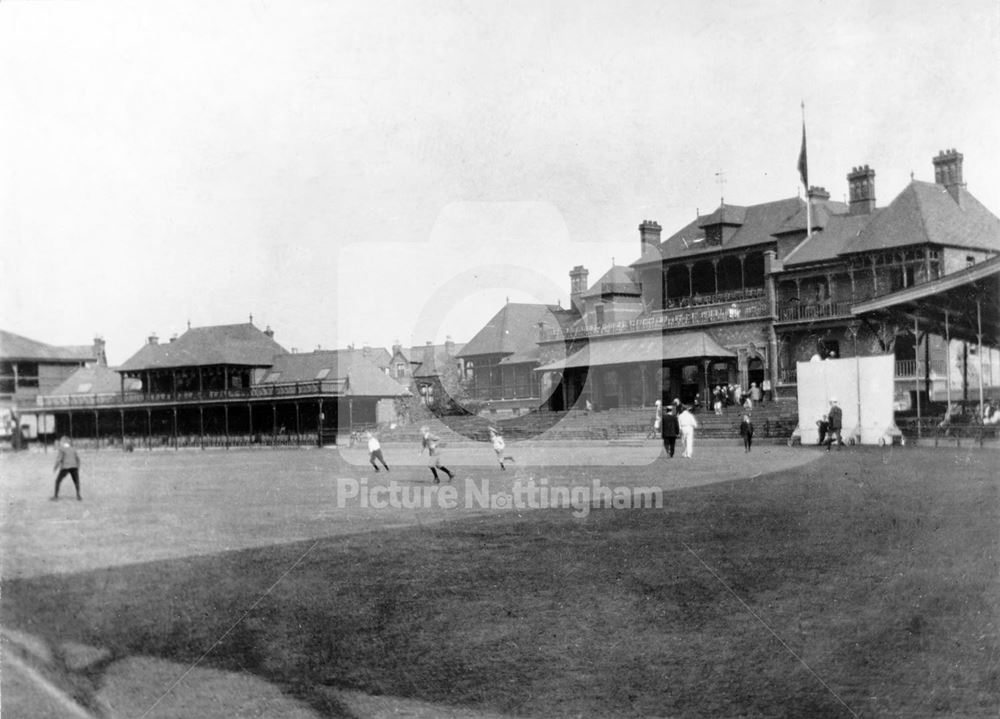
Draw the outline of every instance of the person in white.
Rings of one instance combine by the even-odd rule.
[[[369,453],[369,461],[377,473],[379,470],[376,460],[382,464],[386,471],[390,471],[383,456],[380,443],[375,434],[369,431],[366,434]]]
[[[497,428],[489,427],[490,440],[497,457],[501,469],[505,471],[505,461],[513,462],[515,460],[512,456],[505,454],[505,443],[504,439]]]
[[[680,429],[683,448],[682,457],[687,458],[693,458],[693,453],[694,431],[699,425],[697,420],[686,405],[678,417],[678,422]]]

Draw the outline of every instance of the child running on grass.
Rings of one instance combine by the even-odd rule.
[[[505,470],[505,461],[514,462],[514,458],[509,455],[505,455],[505,442],[498,429],[490,426],[489,431],[491,443],[496,455],[502,470]]]
[[[437,470],[442,470],[448,477],[449,483],[454,477],[454,473],[441,463],[440,439],[431,433],[429,427],[423,425],[421,432],[423,436],[422,440],[421,455],[425,449],[428,451],[428,466],[432,473],[434,483],[438,484],[440,480]]]

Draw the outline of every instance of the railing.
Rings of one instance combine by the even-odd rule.
[[[778,322],[808,321],[822,319],[846,317],[851,316],[852,301],[841,301],[839,302],[828,302],[811,304],[801,303],[794,303],[778,308]]]
[[[924,376],[924,362],[919,360],[895,360],[895,378],[918,378]]]
[[[346,382],[342,380],[316,380],[304,382],[264,384],[243,388],[232,388],[223,390],[179,391],[175,393],[128,391],[124,393],[105,393],[51,396],[40,396],[36,398],[37,406],[54,408],[63,407],[93,407],[126,404],[173,403],[189,403],[220,400],[282,398],[320,395],[341,396],[346,388]]]
[[[574,328],[563,331],[559,330],[544,330],[543,341],[564,339],[571,340],[583,338],[635,333],[662,329],[694,327],[704,325],[769,317],[768,302],[764,299],[759,298],[693,308],[665,309],[636,319]]]

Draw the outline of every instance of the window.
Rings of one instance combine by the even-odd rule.
[[[39,385],[38,370],[38,363],[32,362],[19,362],[17,365],[17,384],[18,388],[37,388]]]
[[[320,380],[326,379],[330,372],[332,368],[325,368],[320,370],[316,375],[315,379]]]
[[[405,364],[401,362],[395,364],[396,374],[396,378],[400,379],[405,377]]]
[[[468,359],[465,363],[465,376],[467,380],[472,380],[474,377],[474,362]]]

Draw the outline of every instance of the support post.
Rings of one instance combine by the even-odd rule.
[[[203,415],[204,409],[203,405],[199,404],[199,437],[200,447],[203,451],[205,449],[204,434],[204,417]],[[200,369],[199,371],[199,382],[200,380]]]
[[[914,331],[915,353],[915,395],[917,418],[917,433],[918,439],[921,435],[921,413],[920,390],[920,381],[918,364],[919,326],[919,318],[914,315]]]
[[[950,335],[949,316],[949,310],[945,309],[944,313],[945,325],[945,346],[946,360],[945,365],[946,387],[946,399],[947,405],[945,421],[950,420],[951,405],[952,401],[951,392],[951,376],[952,372],[951,361]]]
[[[152,438],[151,415],[151,408],[147,408],[147,449],[151,451],[152,445]]]
[[[273,402],[271,406],[272,410],[272,448],[276,447],[277,441],[277,435],[276,412],[276,406]]]
[[[173,440],[175,451],[178,449],[178,437],[177,408],[175,405],[172,409],[173,438]]]
[[[96,408],[93,412],[95,425],[95,441],[96,449],[99,450],[100,448],[99,423],[99,414]]]
[[[124,452],[126,444],[125,414],[125,409],[120,409],[121,434],[122,446]]]
[[[228,403],[223,405],[224,409],[224,444],[226,449],[228,450],[230,445],[229,420],[229,407]]]
[[[979,390],[979,412],[980,420],[984,420],[984,387],[983,356],[981,306],[981,299],[976,299],[977,317],[977,333],[978,347],[977,356],[978,360]]]

